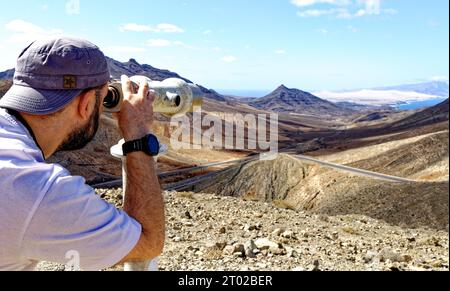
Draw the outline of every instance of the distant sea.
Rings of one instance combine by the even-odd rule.
[[[446,98],[441,98],[437,99],[432,99],[423,101],[419,101],[401,104],[395,106],[393,106],[399,110],[413,110],[422,109],[428,107],[434,106],[446,100]]]
[[[249,97],[254,97],[258,98],[263,97],[267,95],[274,90],[242,90],[224,89],[220,89],[216,91],[223,95],[225,95],[237,97],[244,97],[242,98]]]

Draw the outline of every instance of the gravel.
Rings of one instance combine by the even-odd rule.
[[[167,219],[167,235],[165,249],[160,259],[159,268],[166,271],[195,270],[225,270],[276,271],[285,270],[302,271],[373,270],[380,271],[403,270],[428,270],[449,271],[449,243],[448,232],[424,228],[412,229],[395,226],[360,215],[327,216],[279,208],[269,203],[246,201],[236,198],[205,194],[165,192]],[[122,193],[121,189],[115,190],[98,190],[98,194],[120,208],[122,202],[118,198]],[[41,262],[38,270],[64,270],[63,266]],[[110,270],[122,270],[121,266]]]

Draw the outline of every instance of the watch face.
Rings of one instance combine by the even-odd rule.
[[[148,137],[147,135],[147,143],[148,147],[147,148],[149,152],[152,156],[155,156],[159,154],[159,149],[160,147],[158,139],[154,136],[153,135],[149,135]]]

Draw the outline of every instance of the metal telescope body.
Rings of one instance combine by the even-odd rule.
[[[153,104],[153,109],[155,113],[159,113],[167,117],[175,117],[183,115],[189,112],[193,112],[194,107],[202,105],[202,96],[203,94],[197,85],[188,83],[181,79],[175,78],[170,78],[163,81],[153,81],[147,77],[143,76],[134,76],[130,78],[133,89],[136,93],[139,88],[139,84],[143,82],[148,82],[149,90],[155,93],[155,100]],[[108,94],[104,100],[104,111],[106,112],[113,113],[120,112],[124,97],[123,95],[121,82],[112,82],[109,86]]]

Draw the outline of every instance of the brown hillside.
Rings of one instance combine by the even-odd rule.
[[[382,151],[383,145],[379,145],[379,154],[371,158],[355,161],[350,165],[395,175],[414,178],[426,171],[430,182],[420,181],[408,184],[394,184],[357,176],[350,174],[299,161],[289,156],[281,155],[274,161],[258,161],[243,166],[231,168],[212,182],[198,186],[199,190],[226,196],[242,197],[248,199],[279,203],[289,208],[336,215],[341,214],[361,214],[384,220],[395,225],[407,225],[411,227],[431,227],[441,229],[448,228],[448,169],[448,139],[448,132],[432,135]],[[364,150],[360,149],[362,155]]]
[[[12,81],[6,80],[0,80],[0,98],[4,96],[4,95],[9,89],[12,85]]]

